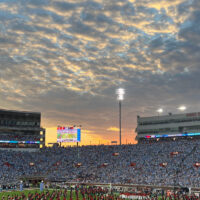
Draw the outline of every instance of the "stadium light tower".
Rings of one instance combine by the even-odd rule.
[[[118,88],[116,91],[117,97],[118,102],[119,100],[119,142],[121,146],[121,106],[122,102],[124,99],[125,90],[122,88]]]
[[[180,106],[178,109],[181,111],[185,111],[187,108],[184,106]]]

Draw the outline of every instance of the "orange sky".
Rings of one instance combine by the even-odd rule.
[[[111,141],[118,141],[119,137],[119,135],[118,128],[114,127],[111,127],[110,130],[107,130],[109,137],[102,137],[101,135],[90,132],[92,131],[82,129],[81,136],[81,142],[78,144],[81,145],[95,145],[104,144],[106,145],[111,144]],[[57,139],[57,127],[53,127],[49,128],[46,128],[46,145],[48,145],[48,143],[55,143]],[[136,143],[135,139],[134,141],[135,134],[132,133],[132,135],[126,132],[122,132],[122,144],[131,143]],[[65,145],[76,145],[76,143],[71,142],[69,143],[62,143]],[[111,134],[111,138],[110,136]]]

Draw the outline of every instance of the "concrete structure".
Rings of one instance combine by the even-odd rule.
[[[45,129],[44,129],[40,127],[41,121],[41,113],[37,112],[30,112],[20,111],[6,110],[0,109],[0,148],[37,148],[44,147],[45,143]]]
[[[138,116],[137,119],[137,126],[136,130],[137,134],[136,140],[145,139],[166,138],[187,137],[187,136],[192,137],[199,137],[200,135],[200,112],[193,112],[195,113],[175,114],[170,113],[167,115],[162,116],[142,117]]]

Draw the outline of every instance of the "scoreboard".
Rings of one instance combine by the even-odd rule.
[[[57,142],[80,142],[81,140],[81,129],[76,127],[59,127],[61,126],[57,127]]]

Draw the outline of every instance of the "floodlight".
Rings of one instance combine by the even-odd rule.
[[[184,106],[180,106],[178,109],[181,111],[185,111],[186,109],[186,107]]]
[[[163,109],[161,108],[156,111],[159,113],[163,113]]]
[[[121,101],[124,99],[125,90],[122,88],[120,88],[116,90],[116,94],[118,95],[117,98],[120,102]]]

